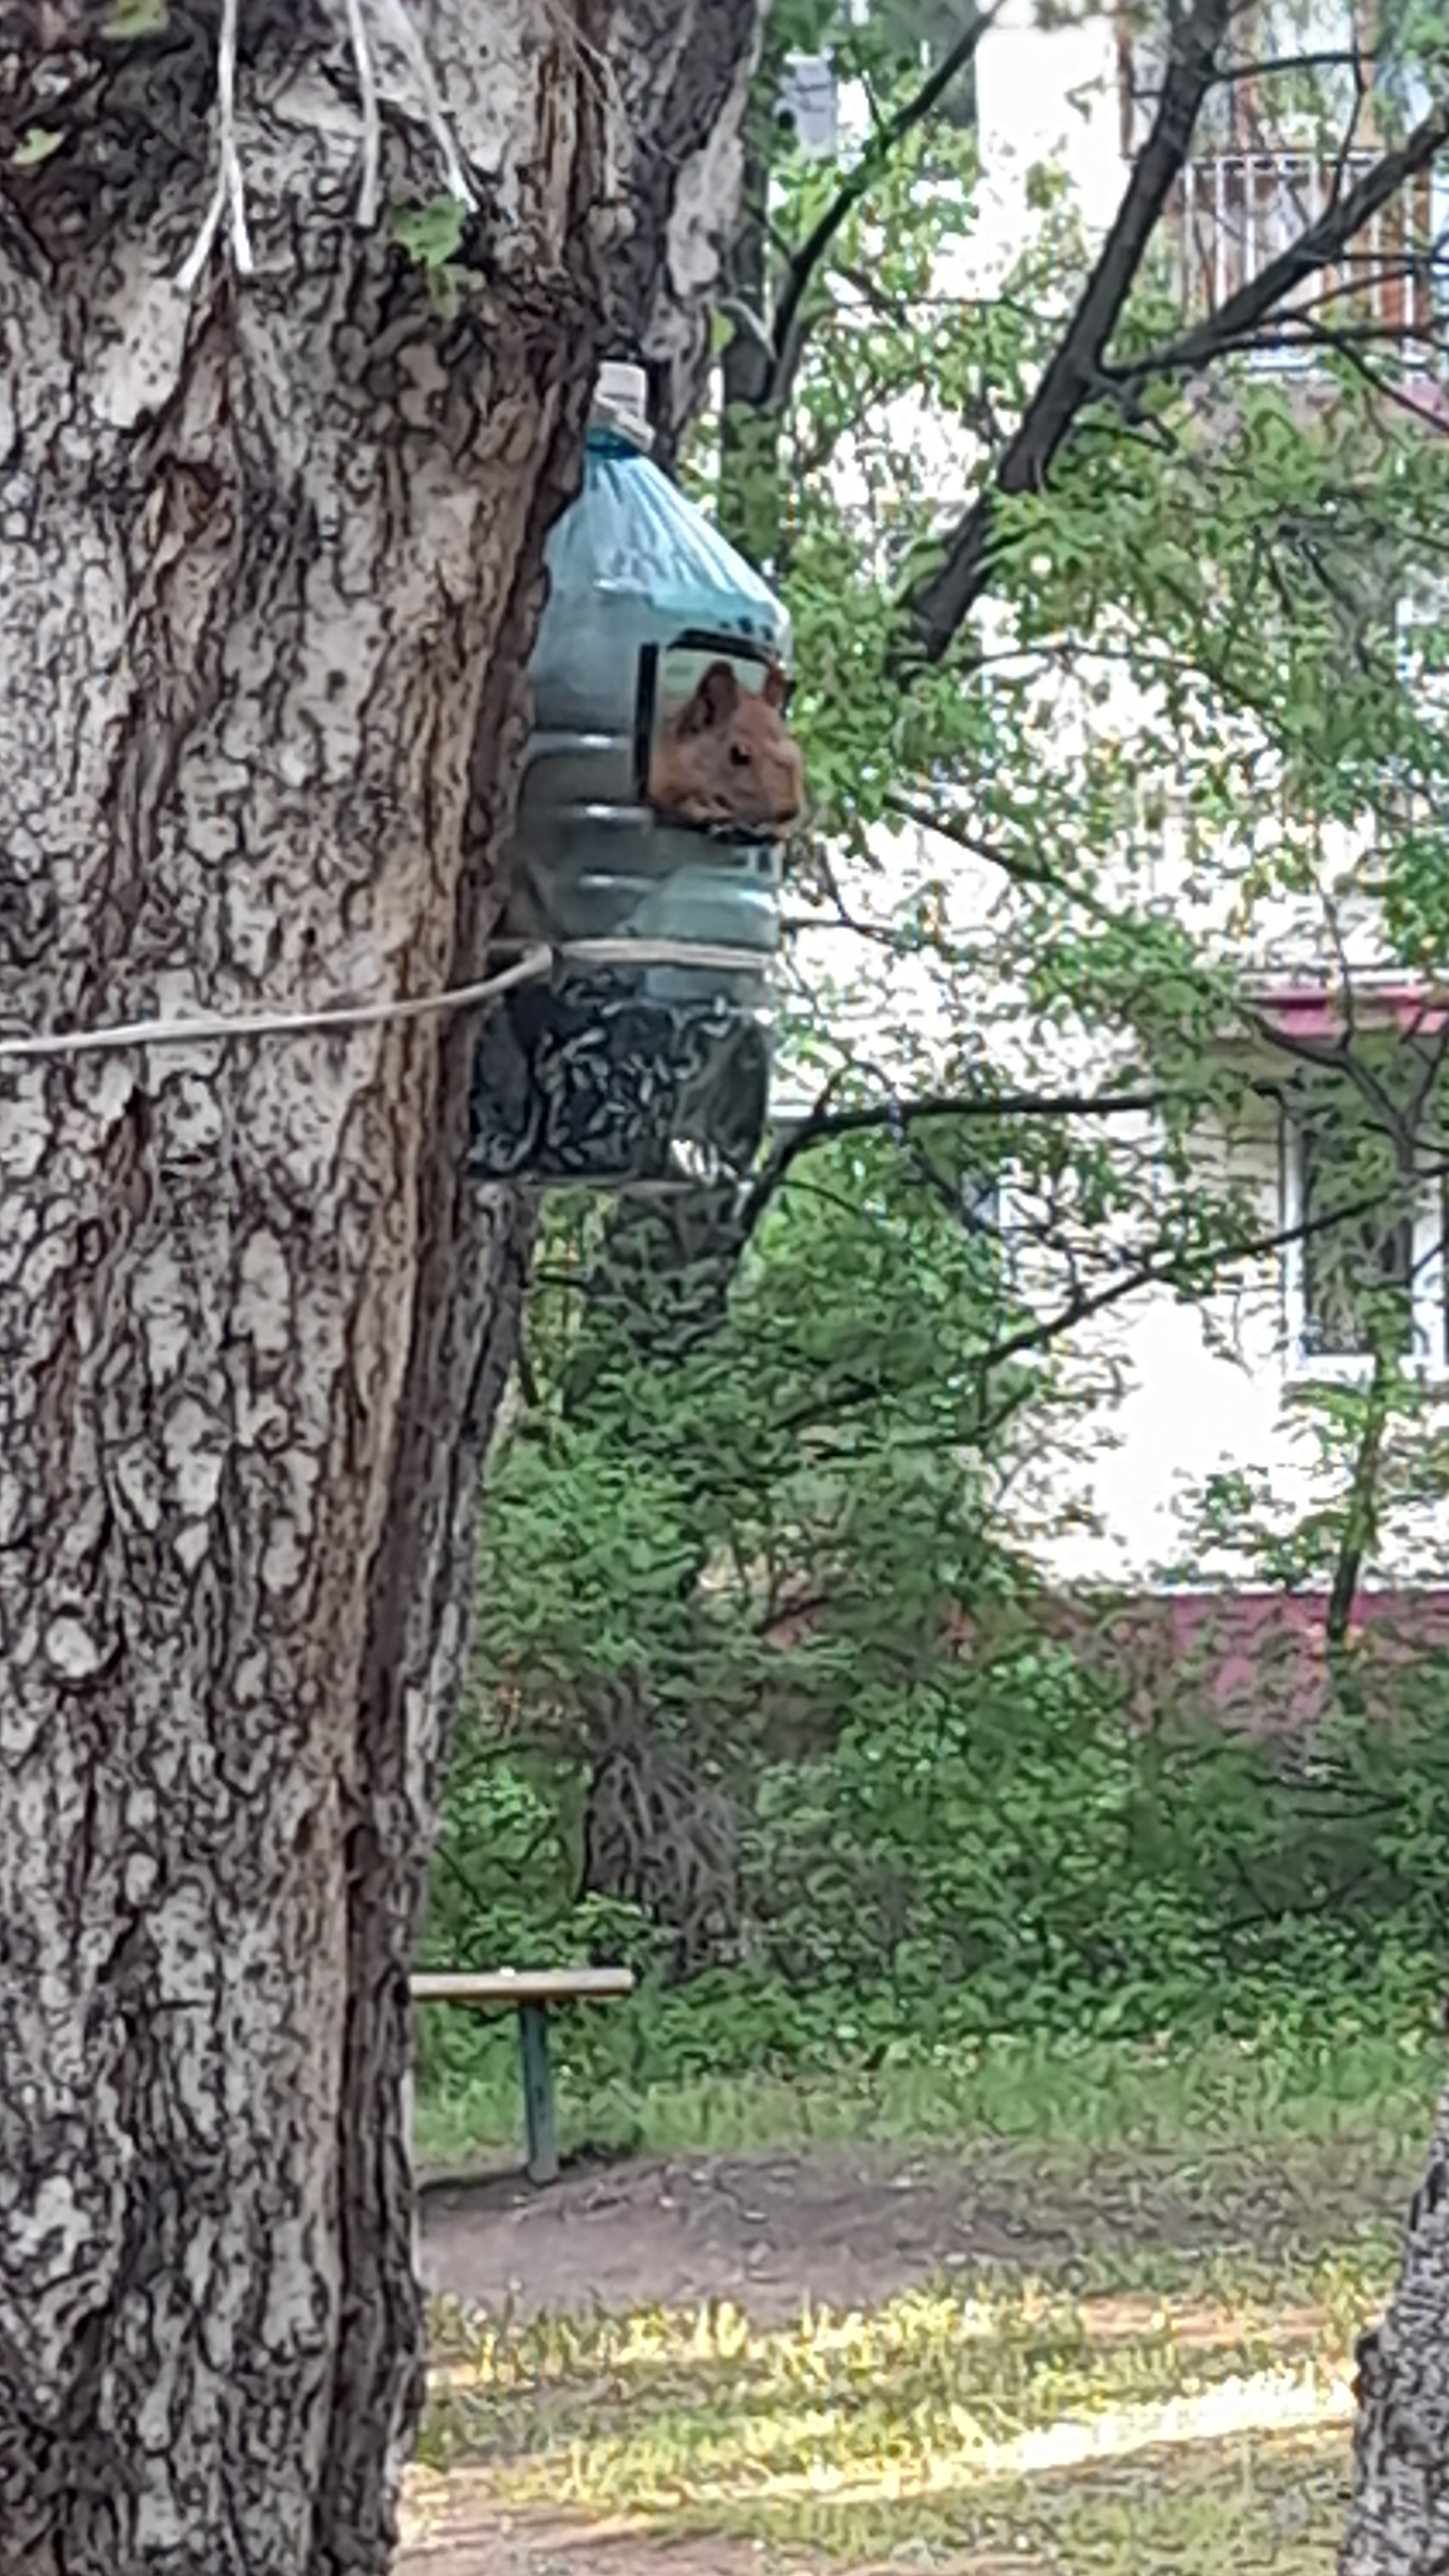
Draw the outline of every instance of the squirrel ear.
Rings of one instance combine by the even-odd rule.
[[[779,710],[785,703],[788,684],[783,667],[778,663],[771,663],[768,668],[761,693],[764,704]]]
[[[707,727],[712,727],[728,719],[733,713],[739,701],[740,691],[735,672],[729,662],[719,659],[707,668],[697,688],[693,705],[698,711],[696,721]]]

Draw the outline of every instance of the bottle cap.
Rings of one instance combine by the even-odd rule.
[[[645,451],[652,447],[653,436],[648,417],[648,378],[646,368],[631,362],[612,360],[602,362],[596,382],[590,418],[609,427]]]

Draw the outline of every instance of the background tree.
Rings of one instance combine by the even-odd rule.
[[[1339,351],[1307,393],[1239,365],[1238,340],[1353,322],[1363,289],[1335,270],[1308,313],[1268,298],[1202,343],[1221,371],[1213,400],[1179,396],[1170,359],[1182,322],[1170,215],[1129,283],[1085,238],[1070,200],[1043,174],[1038,227],[1006,281],[986,294],[969,282],[980,194],[972,134],[941,116],[967,83],[980,22],[967,12],[921,77],[890,14],[844,28],[822,7],[778,16],[753,105],[749,214],[722,309],[719,407],[688,459],[728,526],[783,579],[801,638],[797,717],[808,739],[815,829],[793,853],[799,970],[785,1075],[802,1115],[751,1190],[699,1192],[687,1211],[627,1205],[587,1234],[594,1298],[659,1370],[721,1326],[733,1268],[778,1189],[809,1188],[809,1158],[846,1134],[897,1134],[905,1174],[952,1199],[964,1164],[1012,1184],[995,1216],[1021,1313],[996,1313],[957,1364],[975,1371],[983,1420],[1001,1334],[1035,1343],[1113,1316],[1153,1282],[1200,1300],[1270,1249],[1276,1221],[1233,1192],[1204,1197],[1203,1156],[1220,1168],[1227,1137],[1269,1139],[1310,1075],[1371,1095],[1381,1037],[1325,1065],[1285,1042],[1228,959],[1289,904],[1331,941],[1371,868],[1402,955],[1426,964],[1437,944],[1439,723],[1406,683],[1393,606],[1433,553],[1446,504],[1442,453],[1395,391],[1425,360],[1416,336],[1386,334],[1384,385]],[[998,488],[997,476],[1060,344],[1107,276],[1122,346],[1142,372],[1134,417],[1105,402],[1067,438],[1044,495]],[[994,512],[990,580],[955,656],[907,677],[900,659],[900,591],[939,548],[942,476],[949,469]],[[868,128],[839,167],[793,147],[779,113],[787,43],[830,44],[868,103]],[[1431,1095],[1438,1048],[1414,1038],[1400,1050],[1406,1099],[1427,1084],[1387,1182],[1372,1113],[1343,1205],[1427,1186],[1442,1152]],[[1292,273],[1319,275],[1351,211],[1338,203]],[[1212,77],[1230,87],[1252,57],[1237,20]],[[1088,1382],[1111,1386],[1116,1354],[1098,1338]],[[1394,255],[1432,263],[1435,246],[1406,230]],[[1303,58],[1275,77],[1311,79]]]
[[[428,10],[192,0],[120,7],[0,9],[0,475],[4,491],[0,940],[4,1528],[0,2056],[0,2523],[6,2567],[83,2576],[286,2576],[383,2568],[419,2381],[407,2124],[407,1983],[467,1594],[479,1459],[511,1355],[529,1227],[517,1200],[463,1183],[474,1010],[391,1011],[485,975],[547,526],[574,486],[595,359],[611,341],[652,347],[666,389],[688,371],[712,229],[727,215],[755,0],[471,0]],[[240,1023],[230,1035],[77,1050],[64,1033],[201,1013]],[[359,1009],[345,1030],[249,1036],[248,1013]]]

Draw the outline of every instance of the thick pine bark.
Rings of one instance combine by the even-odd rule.
[[[1347,2533],[1339,2561],[1339,2576],[1444,2576],[1449,2569],[1449,2095],[1448,2090],[1440,2099],[1426,2172],[1411,2205],[1403,2266],[1386,2318],[1359,2343],[1353,2486]]]
[[[365,2576],[386,2566],[419,2372],[407,2128],[408,1990],[447,1712],[465,1640],[477,1466],[508,1363],[527,1241],[518,1205],[461,1179],[475,1013],[354,1032],[0,1064],[0,2565],[6,2576]],[[243,6],[239,129],[257,274],[238,288],[218,256],[189,304],[171,285],[212,186],[216,7],[177,5],[162,39],[107,48],[84,1],[0,17],[0,1030],[419,994],[482,972],[523,728],[520,674],[541,602],[540,544],[575,472],[600,334],[668,319],[670,225],[695,263],[755,0],[445,1],[419,15],[462,148],[507,209],[469,231],[470,287],[453,313],[385,236],[355,229],[357,105],[342,8]],[[427,198],[440,184],[425,117],[384,111],[386,189]],[[75,50],[27,55],[36,30]]]

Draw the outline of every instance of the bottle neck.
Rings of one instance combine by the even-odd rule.
[[[586,443],[589,454],[617,461],[635,459],[647,455],[647,445],[613,423],[596,416],[589,423]]]

